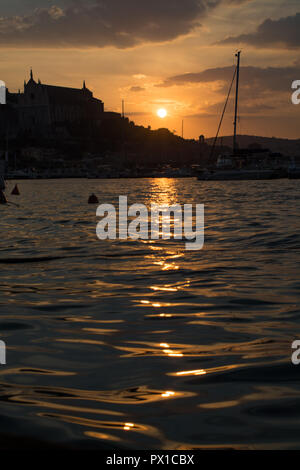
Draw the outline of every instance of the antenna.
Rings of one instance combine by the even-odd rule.
[[[122,103],[122,118],[126,117],[125,116],[125,103],[123,98]]]
[[[233,152],[234,156],[236,154],[237,146],[237,142],[236,135],[237,127],[238,107],[238,102],[239,82],[239,77],[240,61],[240,57],[241,51],[238,51],[235,56],[237,57],[236,77],[236,87],[235,106],[234,126],[233,146]]]

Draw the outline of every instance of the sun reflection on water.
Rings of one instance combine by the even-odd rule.
[[[167,205],[171,205],[175,203],[177,199],[176,197],[177,195],[176,180],[169,178],[156,178],[149,181],[150,183],[149,193],[151,196],[151,204]]]
[[[164,393],[160,395],[163,397],[169,398],[174,396],[175,394],[175,392],[171,391],[167,391]]]
[[[134,424],[132,423],[126,423],[125,422],[124,427],[123,429],[127,431],[132,429],[133,427],[134,429]]]
[[[205,375],[206,373],[207,372],[203,369],[195,369],[197,370],[185,371],[178,372],[174,375],[178,376],[182,376],[197,375]]]
[[[170,357],[183,357],[183,354],[179,351],[175,351],[171,349],[168,343],[160,343],[160,347],[164,348],[163,351],[164,353]]]
[[[257,201],[262,195],[263,182],[249,190],[249,202],[241,201],[240,188],[230,185],[231,197],[224,195],[223,184],[210,186],[184,180],[154,179],[140,182],[113,181],[97,183],[99,195],[107,202],[113,202],[120,191],[129,192],[131,202],[142,202],[150,209],[152,203],[167,204],[204,201],[207,206],[207,246],[201,253],[185,251],[183,242],[158,240],[94,242],[95,216],[74,198],[62,198],[64,215],[56,208],[50,223],[54,227],[50,237],[46,218],[39,221],[25,200],[20,217],[21,234],[10,213],[5,232],[11,239],[3,241],[0,294],[8,306],[1,316],[1,329],[17,368],[1,368],[1,400],[12,429],[15,417],[23,430],[27,425],[47,436],[47,429],[58,429],[68,437],[77,435],[79,444],[83,436],[105,441],[103,445],[131,448],[190,449],[220,445],[234,447],[241,441],[251,445],[261,438],[260,431],[264,428],[270,441],[278,415],[284,422],[284,437],[276,433],[274,447],[290,439],[297,420],[297,371],[287,364],[287,353],[290,349],[289,337],[297,331],[297,272],[293,257],[287,255],[300,244],[293,223],[287,224],[286,211],[293,210],[298,221],[294,202],[298,196],[288,185],[283,196],[277,199],[270,183],[270,217],[261,212]],[[68,182],[62,181],[61,192],[52,191],[53,197],[64,192]],[[12,247],[17,247],[19,259],[12,259]],[[43,205],[41,210],[47,214],[51,206]],[[44,182],[29,182],[43,189]],[[46,190],[44,200],[53,203]],[[71,216],[67,225],[59,220]],[[32,247],[30,237],[36,235],[35,243]],[[246,419],[255,426],[244,426]],[[282,246],[288,246],[286,257]]]

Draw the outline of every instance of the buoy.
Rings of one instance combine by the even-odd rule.
[[[99,201],[97,197],[94,193],[92,193],[89,198],[88,201],[89,204],[95,204],[99,203]]]
[[[20,195],[20,192],[18,188],[18,187],[17,183],[11,193],[13,195]]]
[[[2,191],[1,189],[0,191],[0,204],[6,204],[7,202],[6,198],[3,192]]]

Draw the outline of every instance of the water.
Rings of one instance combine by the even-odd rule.
[[[299,181],[249,182],[198,182],[193,179],[124,179],[120,180],[79,180],[19,181],[21,197],[8,197],[20,206],[1,207],[0,278],[0,338],[7,344],[7,364],[0,366],[0,435],[2,444],[32,446],[37,442],[84,448],[175,449],[219,448],[300,448],[299,432],[300,420],[300,367],[291,364],[291,342],[300,338],[299,307]],[[205,203],[205,245],[203,251],[184,251],[184,241],[100,241],[95,237],[96,207],[87,204],[87,197],[94,190],[102,202],[117,204],[119,195],[127,195],[130,203]]]

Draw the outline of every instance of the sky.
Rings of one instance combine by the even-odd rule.
[[[22,90],[24,79],[28,80],[31,66],[35,77],[43,83],[80,88],[84,80],[95,96],[103,100],[107,111],[121,112],[122,100],[125,99],[125,114],[138,125],[150,126],[154,129],[166,127],[180,135],[184,126],[184,138],[196,138],[203,133],[207,138],[215,135],[234,69],[236,51],[241,49],[240,95],[238,133],[271,137],[300,138],[300,105],[293,105],[291,99],[293,80],[300,80],[300,0],[52,0],[0,0],[0,30],[1,80],[5,81],[10,92]],[[220,135],[232,135],[233,111],[233,96],[231,97]],[[159,108],[165,108],[168,114],[163,120],[156,115]]]

